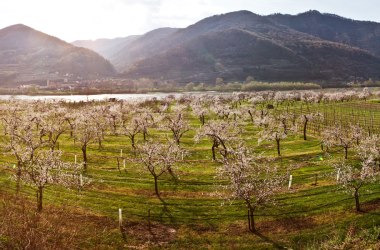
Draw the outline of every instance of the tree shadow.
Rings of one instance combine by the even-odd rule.
[[[161,221],[165,219],[165,218],[169,219],[172,224],[173,222],[174,224],[175,220],[169,208],[169,204],[164,200],[161,197],[160,200],[162,204],[163,205],[161,210],[158,216],[161,220]]]
[[[274,248],[279,249],[287,249],[287,248],[283,246],[278,242],[273,240],[266,236],[262,234],[256,230],[254,233],[253,231],[253,233],[264,241],[273,245]]]

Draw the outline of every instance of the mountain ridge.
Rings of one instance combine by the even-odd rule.
[[[380,78],[380,23],[354,20],[332,14],[309,11],[297,15],[275,14],[264,16],[244,10],[207,17],[185,28],[170,28],[166,27],[153,30],[144,34],[113,39],[79,40],[70,44],[21,24],[13,25],[0,30],[0,80],[5,79],[22,80],[39,78],[48,79],[56,73],[86,78],[114,76],[116,67],[121,78],[147,78],[175,81],[179,83],[196,82],[213,83],[217,77],[221,77],[228,81],[243,81],[249,76],[265,81],[312,81],[324,83],[333,82],[345,82],[359,79]]]
[[[358,29],[369,26],[380,27],[378,23],[348,19],[332,14],[323,14],[318,11],[309,11],[295,15],[275,14],[264,16],[244,10],[207,17],[185,28],[175,29],[166,33],[160,29],[154,30],[138,37],[133,43],[127,45],[114,57],[109,59],[124,77],[138,78],[145,77],[157,79],[172,80],[180,82],[198,81],[213,82],[218,76],[230,81],[242,81],[250,75],[259,80],[272,81],[284,80],[293,81],[348,81],[354,79],[378,78],[380,74],[380,37],[375,37],[367,42],[359,43],[352,33],[347,32],[352,25]],[[337,29],[338,37],[331,36],[331,27]],[[159,35],[153,38],[149,35],[154,33]],[[347,39],[339,39],[339,34]],[[343,25],[342,32],[337,28]],[[333,23],[329,29],[329,22]]]
[[[197,70],[202,69],[203,73],[202,80],[212,83],[217,76],[222,77],[230,81],[243,81],[247,76],[252,76],[259,80],[274,81],[284,80],[291,81],[321,81],[336,80],[343,81],[359,77],[366,78],[370,76],[375,77],[379,76],[380,59],[367,50],[347,43],[340,43],[332,39],[326,40],[313,33],[302,32],[273,20],[268,16],[260,16],[247,11],[236,12],[213,16],[202,20],[186,28],[179,30],[170,36],[165,38],[171,48],[162,48],[150,57],[136,61],[132,67],[125,70],[125,77],[149,77],[163,79],[174,79],[181,82],[198,81],[199,77]],[[241,30],[254,34],[256,38],[251,37],[237,31]],[[214,59],[207,62],[201,57],[205,55]],[[197,41],[198,46],[196,49],[191,43]],[[181,56],[193,62],[180,60]],[[210,38],[214,35],[214,39],[210,42]],[[286,57],[282,56],[291,51]],[[205,33],[211,36],[204,37]],[[178,70],[173,72],[173,67]],[[224,39],[229,43],[223,43]],[[251,45],[256,42],[256,46]],[[250,50],[245,49],[250,46]]]
[[[57,79],[65,77],[79,78],[92,78],[115,75],[115,71],[112,65],[105,59],[93,51],[85,48],[78,48],[58,38],[49,35],[22,24],[11,25],[0,30],[0,83],[4,85],[14,84],[20,82],[35,81],[53,79]]]

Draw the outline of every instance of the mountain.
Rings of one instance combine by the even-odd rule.
[[[276,19],[272,16],[260,16],[248,11],[240,11],[220,15],[212,16],[183,29],[173,29],[165,34],[159,31],[152,31],[160,34],[158,39],[151,39],[150,33],[140,37],[131,44],[118,53],[118,66],[119,71],[124,71],[124,77],[136,78],[147,77],[157,79],[172,80],[185,83],[191,81],[215,82],[215,78],[221,77],[229,81],[241,81],[252,75],[256,80],[275,81],[301,81],[340,82],[360,78],[380,78],[380,58],[371,50],[364,46],[357,46],[353,43],[344,43],[339,40],[327,39],[314,32],[308,32],[296,29],[286,23]],[[374,44],[374,48],[378,45]]]
[[[342,17],[332,14],[323,14],[317,11],[314,10],[296,15],[292,15],[276,14],[268,16],[269,19],[298,31],[318,37],[325,40],[337,42],[364,49],[372,53],[377,56],[380,56],[380,24],[375,22],[365,21],[358,21]]]
[[[109,39],[86,40],[79,40],[72,42],[72,44],[78,47],[80,47],[87,48],[96,52],[105,58],[106,58],[111,61],[115,58],[117,58],[120,51],[126,47],[131,43],[140,37],[140,36],[136,35],[134,36],[130,36],[121,38]]]
[[[88,49],[76,47],[57,38],[48,35],[21,24],[17,24],[0,30],[0,84],[14,83],[15,82],[54,79],[61,78],[65,76],[90,78],[95,77],[109,76],[115,73],[113,66],[105,59],[96,53]]]
[[[159,48],[167,46],[167,44],[161,43],[164,39],[178,30],[174,28],[160,28],[149,32],[141,36],[131,36],[123,38],[109,39],[100,39],[93,41],[80,40],[72,43],[73,45],[86,48],[93,50],[108,59],[114,65],[116,69],[122,72],[131,66],[135,62],[150,57],[150,55],[159,51]]]

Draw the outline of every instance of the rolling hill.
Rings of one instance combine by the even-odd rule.
[[[322,14],[312,11],[295,16],[277,14],[268,16],[260,16],[248,11],[239,11],[206,18],[184,29],[175,29],[165,28],[152,31],[122,46],[118,45],[118,52],[112,57],[104,56],[110,60],[124,77],[133,78],[147,77],[158,79],[172,80],[184,83],[194,81],[214,82],[216,77],[221,77],[230,81],[237,80],[242,81],[248,76],[252,76],[256,79],[268,81],[299,81],[342,82],[357,79],[380,78],[380,67],[378,29],[380,25],[376,23],[355,21],[329,14]],[[358,32],[363,36],[355,37]],[[96,52],[101,52],[97,47]]]
[[[17,24],[0,30],[0,84],[12,84],[19,82],[41,80],[61,78],[65,76],[89,78],[114,75],[115,71],[112,65],[105,59],[93,51],[83,48],[76,47],[57,38],[48,35],[21,24]]]
[[[331,14],[323,14],[314,10],[315,11],[310,11],[296,15],[290,15],[276,14],[268,16],[269,19],[273,21],[281,24],[301,32],[309,34],[320,38],[326,40],[345,44],[367,50],[377,56],[380,56],[380,24],[375,22],[365,21],[358,21]]]

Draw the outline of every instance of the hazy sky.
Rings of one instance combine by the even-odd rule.
[[[161,27],[185,27],[207,16],[245,9],[258,14],[284,13],[295,14],[312,9],[332,13],[359,20],[368,20],[380,22],[380,5],[379,0],[0,0],[0,29],[13,24],[22,23],[41,31],[60,38],[70,42],[79,39],[112,38],[144,33],[153,29]]]

